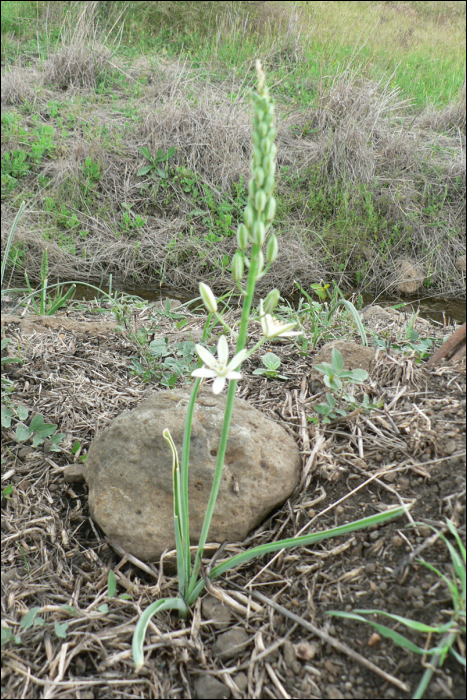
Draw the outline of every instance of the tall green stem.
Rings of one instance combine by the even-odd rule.
[[[185,422],[181,462],[180,469],[182,514],[181,524],[183,548],[183,555],[185,563],[185,570],[187,573],[187,578],[189,578],[191,569],[189,532],[189,515],[188,492],[189,458],[192,423],[195,404],[201,380],[197,378],[194,383],[187,409],[187,413]],[[187,591],[180,591],[185,595]]]
[[[228,436],[233,410],[237,381],[230,381],[228,390],[222,430],[219,446],[215,473],[208,504],[198,545],[193,569],[188,588],[188,601],[191,605],[190,595],[196,586],[200,563],[204,550],[220,486],[227,444]],[[259,261],[258,256],[261,246],[252,246],[251,261],[247,283],[247,293],[244,302],[239,333],[237,342],[236,353],[245,347],[249,318],[255,287]]]

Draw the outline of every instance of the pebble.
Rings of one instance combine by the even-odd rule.
[[[208,700],[227,699],[231,697],[231,690],[221,682],[212,676],[206,674],[201,676],[195,680],[194,685],[197,698]]]
[[[367,574],[371,574],[375,572],[376,570],[376,564],[370,562],[365,565],[365,571]]]
[[[455,440],[451,440],[447,441],[444,447],[444,450],[447,455],[449,455],[455,452],[456,450],[456,444]]]
[[[243,630],[239,628],[234,628],[220,635],[213,646],[213,650],[215,655],[220,657],[224,660],[233,658],[243,651],[250,639],[249,635]]]
[[[206,596],[202,602],[202,612],[205,619],[212,621],[213,626],[217,629],[221,629],[226,627],[230,624],[232,616],[231,610],[219,600],[212,596]]]
[[[232,678],[241,692],[245,692],[248,686],[248,679],[245,673],[241,672],[237,674]]]
[[[402,538],[398,535],[396,535],[392,538],[392,542],[394,546],[398,547],[402,546],[404,542]]]

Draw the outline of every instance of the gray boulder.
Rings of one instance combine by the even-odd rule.
[[[188,390],[160,391],[132,410],[119,415],[92,443],[83,473],[89,488],[89,503],[91,515],[113,542],[142,560],[157,561],[164,550],[175,548],[173,514],[172,453],[162,434],[168,427],[181,457],[185,417],[190,394]],[[220,489],[208,538],[210,542],[241,541],[292,494],[299,481],[301,462],[297,445],[283,428],[267,418],[244,400],[236,399],[234,407]],[[190,527],[191,545],[198,542],[213,479],[227,395],[213,396],[211,389],[200,389],[195,407],[190,450],[189,489]]]

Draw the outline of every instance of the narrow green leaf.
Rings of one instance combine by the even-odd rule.
[[[109,570],[108,579],[108,596],[109,598],[113,598],[115,596],[117,587],[116,578],[114,573],[112,569]]]
[[[133,657],[137,671],[144,665],[144,657],[143,648],[146,631],[150,621],[154,614],[167,610],[178,610],[182,615],[186,615],[188,611],[187,606],[181,598],[165,598],[154,602],[142,613],[137,623],[133,637],[132,643]]]

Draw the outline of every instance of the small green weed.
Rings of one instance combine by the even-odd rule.
[[[148,176],[152,178],[159,178],[163,187],[166,187],[169,179],[169,173],[168,160],[174,156],[176,152],[176,148],[174,147],[170,148],[165,154],[162,149],[158,149],[157,153],[153,158],[148,147],[143,147],[139,149],[143,156],[148,160],[149,164],[139,169],[137,173],[138,177]],[[147,189],[150,185],[150,183],[144,183],[141,187],[141,189]]]
[[[343,356],[337,348],[333,348],[331,363],[323,363],[315,366],[315,369],[324,375],[324,383],[333,393],[327,392],[326,397],[327,403],[315,404],[314,409],[322,418],[323,423],[329,424],[333,420],[337,419],[339,416],[343,417],[347,416],[348,412],[358,409],[366,411],[377,406],[369,403],[369,396],[365,394],[362,403],[357,402],[354,395],[348,391],[348,387],[353,384],[363,384],[368,378],[368,371],[359,369],[349,370],[344,370]],[[309,418],[310,422],[318,422],[318,419]]]
[[[289,379],[286,376],[279,374],[277,370],[278,370],[281,364],[281,360],[274,352],[268,352],[261,358],[264,366],[264,368],[258,368],[253,371],[253,374],[266,376],[268,378],[272,378],[285,380]]]

